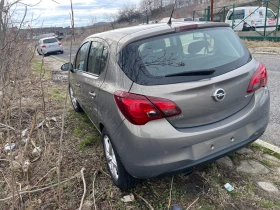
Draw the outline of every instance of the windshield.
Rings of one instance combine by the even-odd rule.
[[[139,84],[144,84],[148,85],[173,83],[198,80],[202,77],[207,77],[207,78],[219,75],[235,69],[247,63],[250,56],[250,54],[239,39],[231,29],[227,28],[206,28],[208,29],[203,29],[170,34],[151,38],[135,42],[128,45],[123,49],[120,55],[119,65],[128,76],[130,79]],[[215,73],[210,76],[209,75],[189,74],[179,74],[183,72],[196,72],[208,70],[206,69],[215,69]],[[169,75],[182,75],[183,79],[174,79]]]
[[[50,43],[54,43],[58,42],[56,38],[49,38],[51,39],[47,39],[43,40],[43,43],[46,44]]]

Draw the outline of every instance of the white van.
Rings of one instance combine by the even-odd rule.
[[[234,10],[234,17],[233,14],[233,9],[229,9],[225,22],[231,25],[232,28],[232,26],[233,20],[234,22],[234,26],[233,30],[236,31],[248,31],[253,30],[260,31],[264,31],[265,23],[265,18],[266,8],[264,7],[236,7]],[[267,8],[267,16],[266,31],[272,31],[276,29],[277,17],[277,16],[271,9]],[[279,19],[278,25],[280,24],[280,20]]]

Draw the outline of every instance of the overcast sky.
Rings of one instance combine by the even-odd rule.
[[[40,0],[22,0],[22,2],[29,5],[33,5],[39,2],[39,4],[32,7],[28,7],[26,21],[33,19],[32,27],[40,27],[43,23],[43,27],[58,26],[64,26],[62,27],[70,26],[70,20],[69,16],[70,10],[70,0],[42,0],[40,3]],[[97,22],[106,21],[104,17],[104,13],[117,13],[118,9],[126,4],[137,4],[140,0],[72,0],[73,4],[75,21],[75,26],[86,26],[91,24],[94,16],[97,20]],[[17,16],[18,21],[24,13],[25,8],[23,4],[18,4],[15,9]],[[12,0],[9,2],[13,2]]]

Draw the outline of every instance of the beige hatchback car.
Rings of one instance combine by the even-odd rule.
[[[176,22],[171,25],[165,24],[153,24],[119,29],[93,35],[85,39],[78,50],[73,64],[66,64],[62,66],[62,70],[70,70],[69,92],[73,106],[76,111],[85,111],[102,136],[107,166],[113,181],[120,189],[126,190],[136,185],[139,179],[144,179],[176,173],[185,173],[189,171],[195,166],[212,161],[255,141],[264,133],[269,121],[270,96],[267,84],[268,79],[266,68],[254,58],[228,24],[222,23],[196,22]]]

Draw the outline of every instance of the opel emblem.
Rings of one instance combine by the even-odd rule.
[[[212,96],[215,100],[219,102],[223,100],[224,100],[224,99],[226,95],[225,91],[221,88],[220,88],[216,90],[215,91]]]

